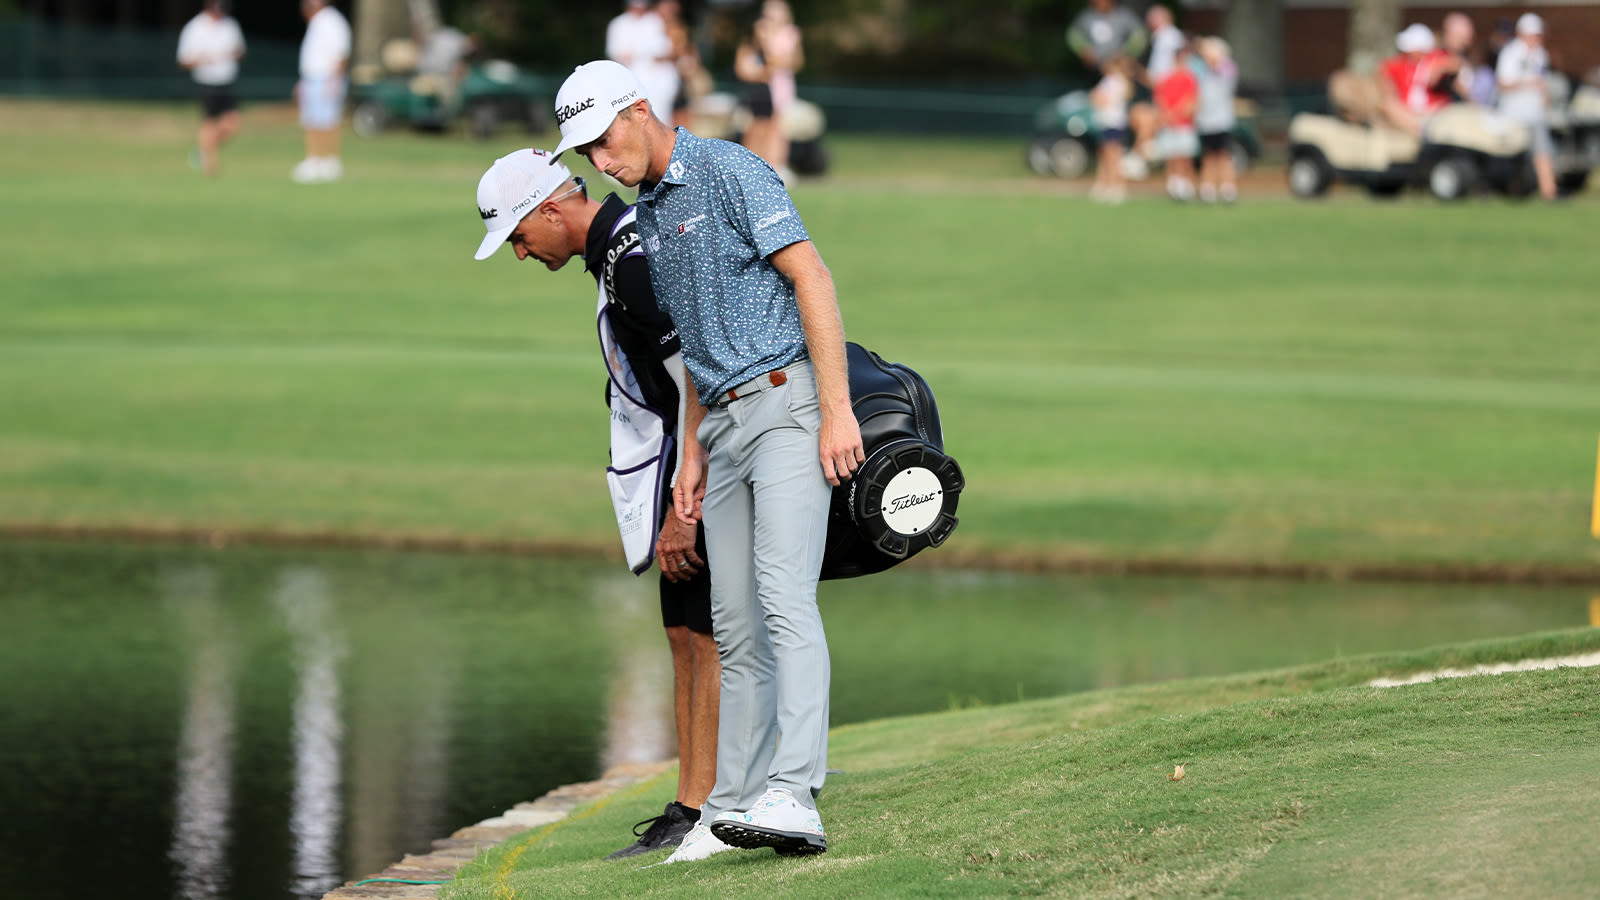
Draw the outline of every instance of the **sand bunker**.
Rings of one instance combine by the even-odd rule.
[[[1541,659],[1531,659],[1502,663],[1480,665],[1465,669],[1451,668],[1419,673],[1399,679],[1379,678],[1369,682],[1369,686],[1380,687],[1391,687],[1429,682],[1437,679],[1498,674],[1536,670],[1545,670],[1566,667],[1591,667],[1600,666],[1600,652]]]

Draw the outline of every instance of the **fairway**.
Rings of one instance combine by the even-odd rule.
[[[830,846],[821,857],[785,860],[764,851],[727,852],[703,861],[648,869],[661,855],[640,857],[633,866],[600,860],[636,809],[670,796],[671,772],[650,786],[576,812],[571,821],[525,832],[477,859],[440,892],[446,900],[508,900],[552,896],[607,898],[780,895],[807,898],[862,897],[1285,898],[1590,897],[1600,868],[1592,847],[1600,832],[1591,811],[1600,791],[1587,776],[1596,759],[1594,669],[1573,669],[1466,678],[1388,689],[1365,686],[1375,675],[1576,651],[1600,645],[1593,629],[1339,661],[1272,672],[1122,688],[992,708],[871,722],[834,729],[828,760],[839,770],[820,799]]]
[[[1087,203],[1084,186],[1028,177],[1018,141],[836,137],[834,176],[795,187],[795,199],[837,283],[849,337],[924,373],[939,397],[948,447],[969,478],[951,548],[1114,559],[1600,563],[1589,528],[1600,405],[1600,261],[1593,251],[1594,195],[1556,206],[1484,200],[1446,207],[1421,198],[1379,204],[1353,193],[1306,205],[1275,192],[1227,209],[1173,206],[1149,196],[1112,210]],[[299,136],[282,109],[253,107],[215,182],[185,167],[194,115],[188,108],[67,106],[0,103],[4,291],[0,312],[0,525],[102,526],[508,538],[573,542],[612,552],[616,539],[602,476],[607,450],[591,281],[575,263],[556,275],[501,254],[485,264],[470,259],[482,229],[470,195],[490,160],[532,139],[508,132],[490,143],[404,134],[347,144],[347,180],[327,187],[290,184]]]

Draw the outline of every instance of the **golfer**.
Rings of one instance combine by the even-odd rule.
[[[672,130],[653,115],[638,79],[614,61],[598,61],[579,67],[556,94],[556,118],[563,137],[556,153],[574,149],[621,184],[639,187],[638,225],[656,295],[676,324],[688,372],[701,404],[688,406],[683,459],[675,492],[676,513],[689,522],[704,514],[708,559],[717,574],[712,587],[712,616],[723,668],[716,782],[698,824],[667,862],[702,859],[732,847],[772,847],[785,856],[825,851],[824,829],[815,805],[825,777],[830,673],[827,644],[816,599],[832,486],[849,477],[864,460],[862,438],[849,399],[842,322],[832,281],[781,181],[769,165],[736,143],[698,138],[684,128]]]
[[[629,563],[637,575],[650,566],[652,546],[661,571],[661,609],[674,667],[674,704],[680,766],[677,795],[661,815],[635,825],[636,841],[607,858],[623,858],[678,845],[699,819],[715,777],[719,674],[716,644],[712,636],[711,587],[703,535],[695,522],[672,514],[671,481],[686,405],[699,406],[692,392],[685,390],[684,366],[673,321],[658,307],[640,245],[633,209],[613,194],[598,204],[586,195],[583,182],[543,150],[522,149],[497,160],[478,182],[477,204],[487,232],[475,256],[482,261],[508,242],[520,261],[533,257],[554,272],[579,254],[599,285],[598,323],[608,374],[607,397],[612,413],[611,465],[608,476]]]

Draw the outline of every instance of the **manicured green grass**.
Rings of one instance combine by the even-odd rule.
[[[766,851],[727,853],[699,863],[649,869],[664,853],[627,863],[604,862],[639,813],[669,800],[673,775],[579,811],[565,822],[523,835],[480,857],[443,891],[446,900],[564,896],[601,898],[737,896],[833,897],[1364,897],[1589,896],[1600,867],[1592,848],[1600,833],[1593,811],[1600,789],[1590,775],[1600,757],[1595,726],[1600,707],[1593,671],[1576,669],[1456,679],[1386,690],[1364,686],[1374,676],[1492,661],[1588,652],[1600,647],[1600,632],[1592,629],[1340,661],[1290,670],[1125,688],[991,708],[866,723],[834,730],[829,763],[838,768],[821,799],[830,850],[809,860],[783,860]],[[1167,777],[1184,764],[1183,780]]]
[[[1113,210],[1087,204],[1080,186],[1031,178],[1013,141],[837,137],[835,178],[798,185],[795,198],[837,282],[850,337],[924,372],[939,394],[948,446],[969,475],[954,547],[1107,557],[1158,556],[1210,559],[1597,563],[1600,553],[1587,531],[1600,407],[1593,196],[1555,207],[1487,201],[1446,207],[1421,198],[1381,204],[1353,195],[1314,205],[1258,194],[1234,209],[1174,208],[1150,196]],[[346,182],[309,188],[288,182],[298,136],[279,111],[252,108],[220,180],[206,181],[185,167],[190,111],[10,103],[0,106],[8,140],[0,148],[0,269],[0,522],[574,539],[608,549],[616,543],[601,475],[606,446],[593,327],[593,284],[575,265],[556,275],[508,257],[471,261],[481,226],[468,196],[489,160],[532,139],[510,133],[488,144],[404,134],[348,144]]]

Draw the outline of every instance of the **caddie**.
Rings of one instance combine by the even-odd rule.
[[[640,245],[633,208],[613,194],[599,204],[586,195],[584,182],[543,150],[522,149],[498,159],[480,179],[477,192],[478,211],[487,230],[475,258],[484,260],[508,243],[520,261],[533,257],[554,272],[579,255],[599,286],[597,323],[607,375],[606,395],[611,414],[611,463],[606,472],[628,561],[636,575],[649,568],[653,555],[660,568],[661,612],[673,659],[675,708],[680,767],[676,799],[658,816],[635,825],[635,841],[607,858],[623,858],[678,845],[696,823],[715,777],[719,671],[710,607],[711,582],[703,533],[695,521],[672,514],[671,482],[682,443],[680,424],[687,420],[685,406],[699,406],[693,392],[686,390],[683,361],[673,321],[658,307]]]
[[[712,616],[723,667],[716,782],[697,825],[667,862],[703,859],[734,847],[772,847],[784,855],[819,853],[827,847],[816,803],[826,772],[830,672],[827,643],[815,596],[826,538],[831,486],[849,478],[865,459],[860,429],[850,405],[843,327],[832,280],[781,180],[769,165],[737,143],[699,138],[683,128],[671,129],[653,115],[638,79],[616,62],[598,61],[578,67],[556,94],[556,118],[563,136],[556,153],[573,149],[623,185],[638,186],[638,224],[657,297],[677,325],[686,368],[701,404],[687,408],[683,458],[675,491],[676,514],[690,522],[703,513],[709,561],[717,574],[712,586]]]

